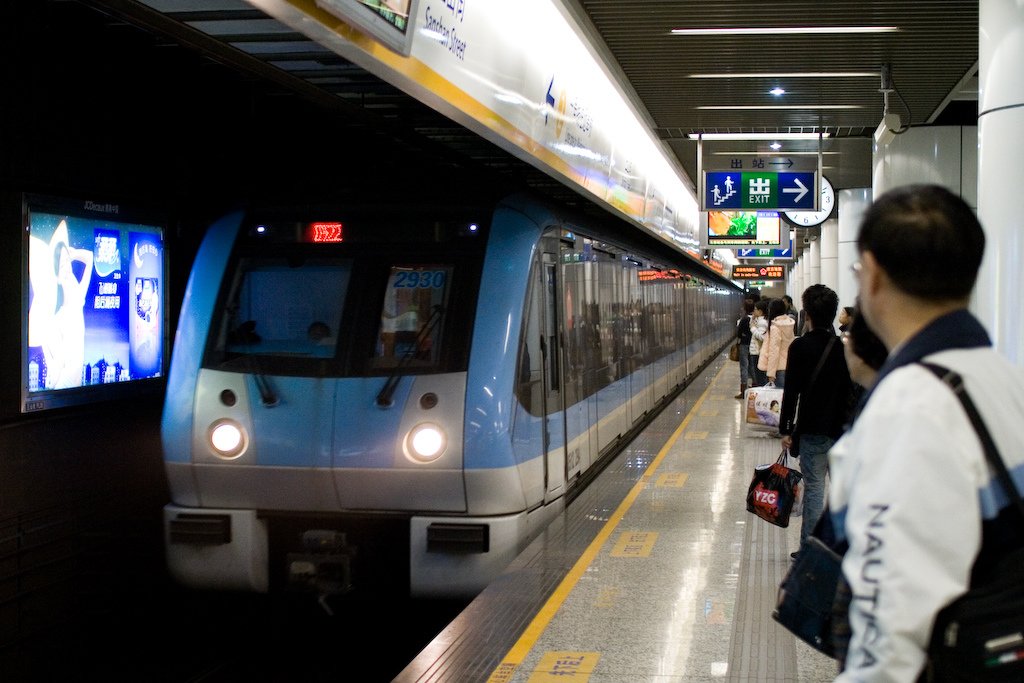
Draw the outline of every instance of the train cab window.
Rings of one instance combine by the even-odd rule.
[[[237,285],[226,308],[223,336],[224,350],[228,356],[249,355],[318,358],[334,357],[342,311],[351,274],[351,262],[346,260],[317,259],[293,260],[260,257],[242,259],[239,265]]]
[[[395,265],[391,267],[386,287],[375,346],[370,365],[375,369],[387,369],[399,366],[427,368],[437,366],[442,355],[442,334],[452,272],[451,265]]]

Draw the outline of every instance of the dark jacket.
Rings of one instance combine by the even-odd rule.
[[[842,435],[849,411],[849,401],[852,385],[845,359],[841,342],[830,329],[815,329],[795,339],[790,346],[788,354],[783,399],[780,417],[780,434],[808,434],[825,435],[835,439]],[[815,368],[826,348],[829,339],[835,339],[827,359],[812,386],[808,386]]]
[[[752,333],[750,329],[750,315],[745,315],[738,320],[736,331],[736,336],[738,341],[741,346],[749,346],[752,338]]]

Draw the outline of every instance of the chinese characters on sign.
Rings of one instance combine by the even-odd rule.
[[[747,209],[814,210],[816,201],[815,184],[815,172],[727,171],[726,172],[705,172],[705,187],[702,210]]]
[[[732,272],[732,280],[781,280],[785,279],[785,267],[781,265],[759,265],[755,266],[745,265],[734,265]]]

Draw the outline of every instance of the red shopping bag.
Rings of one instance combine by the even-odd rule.
[[[781,527],[788,527],[794,503],[802,486],[802,473],[787,466],[788,453],[783,450],[776,462],[755,467],[753,477],[748,488],[746,502],[747,510],[764,520]]]

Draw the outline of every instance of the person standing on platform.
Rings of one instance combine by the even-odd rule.
[[[832,325],[838,306],[838,297],[834,291],[822,284],[814,284],[802,293],[802,309],[805,313],[807,331],[793,341],[789,348],[779,430],[782,446],[799,458],[804,485],[803,510],[800,539],[802,543],[814,528],[824,508],[829,449],[843,433],[848,413],[851,382],[841,343],[834,333]]]
[[[769,301],[765,299],[760,299],[754,303],[754,310],[750,319],[751,340],[749,349],[750,365],[749,377],[754,387],[764,386],[767,382],[767,378],[763,370],[759,368],[760,355],[767,332],[768,326],[767,312]]]
[[[739,394],[734,397],[742,400],[749,383],[749,357],[751,341],[751,330],[750,325],[751,315],[754,310],[754,300],[745,298],[741,317],[737,320],[736,334],[739,353],[740,387]]]
[[[841,335],[844,347],[844,353],[851,380],[853,384],[849,409],[850,422],[855,418],[855,409],[864,393],[874,385],[878,373],[887,358],[888,353],[883,343],[868,326],[863,316],[854,307],[849,314],[847,328]]]
[[[851,428],[830,450],[830,510],[835,529],[849,545],[841,567],[853,595],[849,605],[850,640],[838,682],[915,681],[926,667],[928,646],[938,612],[974,584],[985,580],[996,562],[1010,550],[1024,546],[1024,525],[987,463],[978,437],[955,393],[918,362],[929,361],[959,373],[1019,490],[1024,490],[1024,372],[995,351],[983,326],[967,309],[984,250],[985,237],[974,211],[958,197],[938,185],[915,185],[895,189],[881,196],[865,213],[858,238],[859,261],[853,265],[859,285],[859,305],[866,321],[890,351]]]
[[[786,313],[787,308],[783,299],[773,299],[770,303],[768,309],[768,330],[759,360],[758,368],[766,373],[767,380],[780,388],[784,387],[787,356],[790,345],[794,338],[795,323],[792,317]]]
[[[848,331],[852,320],[852,317],[855,311],[854,307],[846,306],[840,310],[838,320],[840,333],[844,333]]]

